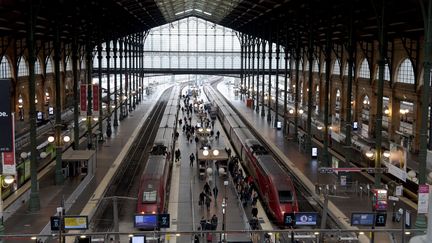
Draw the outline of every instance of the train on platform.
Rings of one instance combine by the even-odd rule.
[[[296,191],[290,175],[281,166],[269,152],[248,129],[241,119],[224,100],[217,95],[213,89],[209,87],[205,87],[205,93],[209,99],[218,105],[218,116],[231,142],[247,171],[254,179],[254,183],[258,190],[259,195],[269,214],[280,227],[284,224],[284,214],[298,212],[299,208],[297,198]]]
[[[174,154],[178,115],[180,88],[176,86],[169,99],[158,130],[143,173],[141,177],[136,210],[136,214],[160,214],[166,212],[167,206],[167,201],[169,190],[170,172],[172,168],[172,163]]]

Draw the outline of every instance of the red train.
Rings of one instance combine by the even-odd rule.
[[[218,106],[218,115],[224,128],[230,139],[232,144],[245,166],[250,175],[254,178],[254,182],[257,187],[260,197],[270,216],[274,218],[277,224],[283,225],[284,221],[284,213],[299,212],[296,191],[290,176],[266,149],[249,130],[240,118],[226,102],[223,97],[221,97],[210,87],[204,89],[210,101],[215,102]]]
[[[144,172],[141,179],[139,192],[138,197],[137,209],[137,213],[142,214],[156,214],[163,213],[166,199],[166,187],[168,179],[168,174],[169,166],[166,159],[164,155],[150,155]]]

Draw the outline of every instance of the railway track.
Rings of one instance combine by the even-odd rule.
[[[149,149],[153,143],[155,137],[166,106],[168,101],[169,94],[173,88],[170,88],[165,90],[157,104],[150,114],[149,118],[141,129],[139,134],[129,151],[122,164],[106,191],[105,198],[126,197],[136,198],[138,191],[138,186],[142,172],[145,167],[145,162],[147,159]],[[113,226],[113,205],[112,200],[104,200],[96,212],[92,224],[94,231],[101,232],[107,232],[112,230]],[[131,202],[127,202],[119,201],[119,210],[118,210],[120,218],[125,218],[126,216],[130,216],[130,211],[134,212],[135,207],[121,207],[124,202],[135,206],[135,201]]]
[[[307,212],[315,211],[318,212],[323,212],[323,206],[320,201],[315,200],[313,196],[305,185],[301,181],[301,179],[294,175],[289,169],[272,150],[272,149],[267,146],[267,149],[291,177],[293,182],[296,189],[297,199],[299,203],[300,207],[300,211]],[[234,106],[229,102],[226,99],[215,87],[216,82],[211,84],[215,92],[217,92],[220,97],[222,97],[225,102],[233,109],[248,128],[253,135],[264,145],[266,145],[265,141],[262,140],[261,135],[255,132],[255,130],[250,127],[244,117],[239,114]],[[339,224],[333,219],[329,216],[327,223],[329,228],[339,228]]]

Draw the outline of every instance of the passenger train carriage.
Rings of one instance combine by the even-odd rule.
[[[244,165],[249,174],[254,178],[254,182],[258,190],[259,195],[267,210],[270,216],[274,218],[277,224],[283,225],[284,213],[290,213],[299,211],[295,189],[290,176],[267,150],[246,127],[241,119],[224,100],[223,98],[218,96],[213,89],[205,86],[204,90],[208,98],[218,104],[218,115],[224,128],[230,139],[233,146],[236,150]]]

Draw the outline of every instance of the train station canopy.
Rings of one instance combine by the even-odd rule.
[[[0,6],[1,15],[0,22],[0,37],[25,38],[28,26],[30,11],[34,12],[36,39],[53,39],[55,27],[59,27],[61,39],[65,41],[78,37],[80,43],[91,41],[95,43],[118,37],[122,37],[134,33],[146,31],[154,27],[192,16],[198,17],[243,33],[268,39],[271,34],[273,42],[286,43],[286,46],[295,46],[295,40],[300,40],[306,45],[309,35],[313,35],[315,44],[325,43],[326,34],[331,34],[332,41],[341,42],[346,41],[348,34],[348,22],[353,24],[354,35],[357,40],[378,40],[378,29],[381,22],[390,39],[394,37],[414,37],[423,36],[424,26],[425,5],[427,1],[419,0],[392,1],[388,0],[373,1],[355,0],[273,0],[169,0],[67,0],[47,1],[25,0],[2,0]]]

